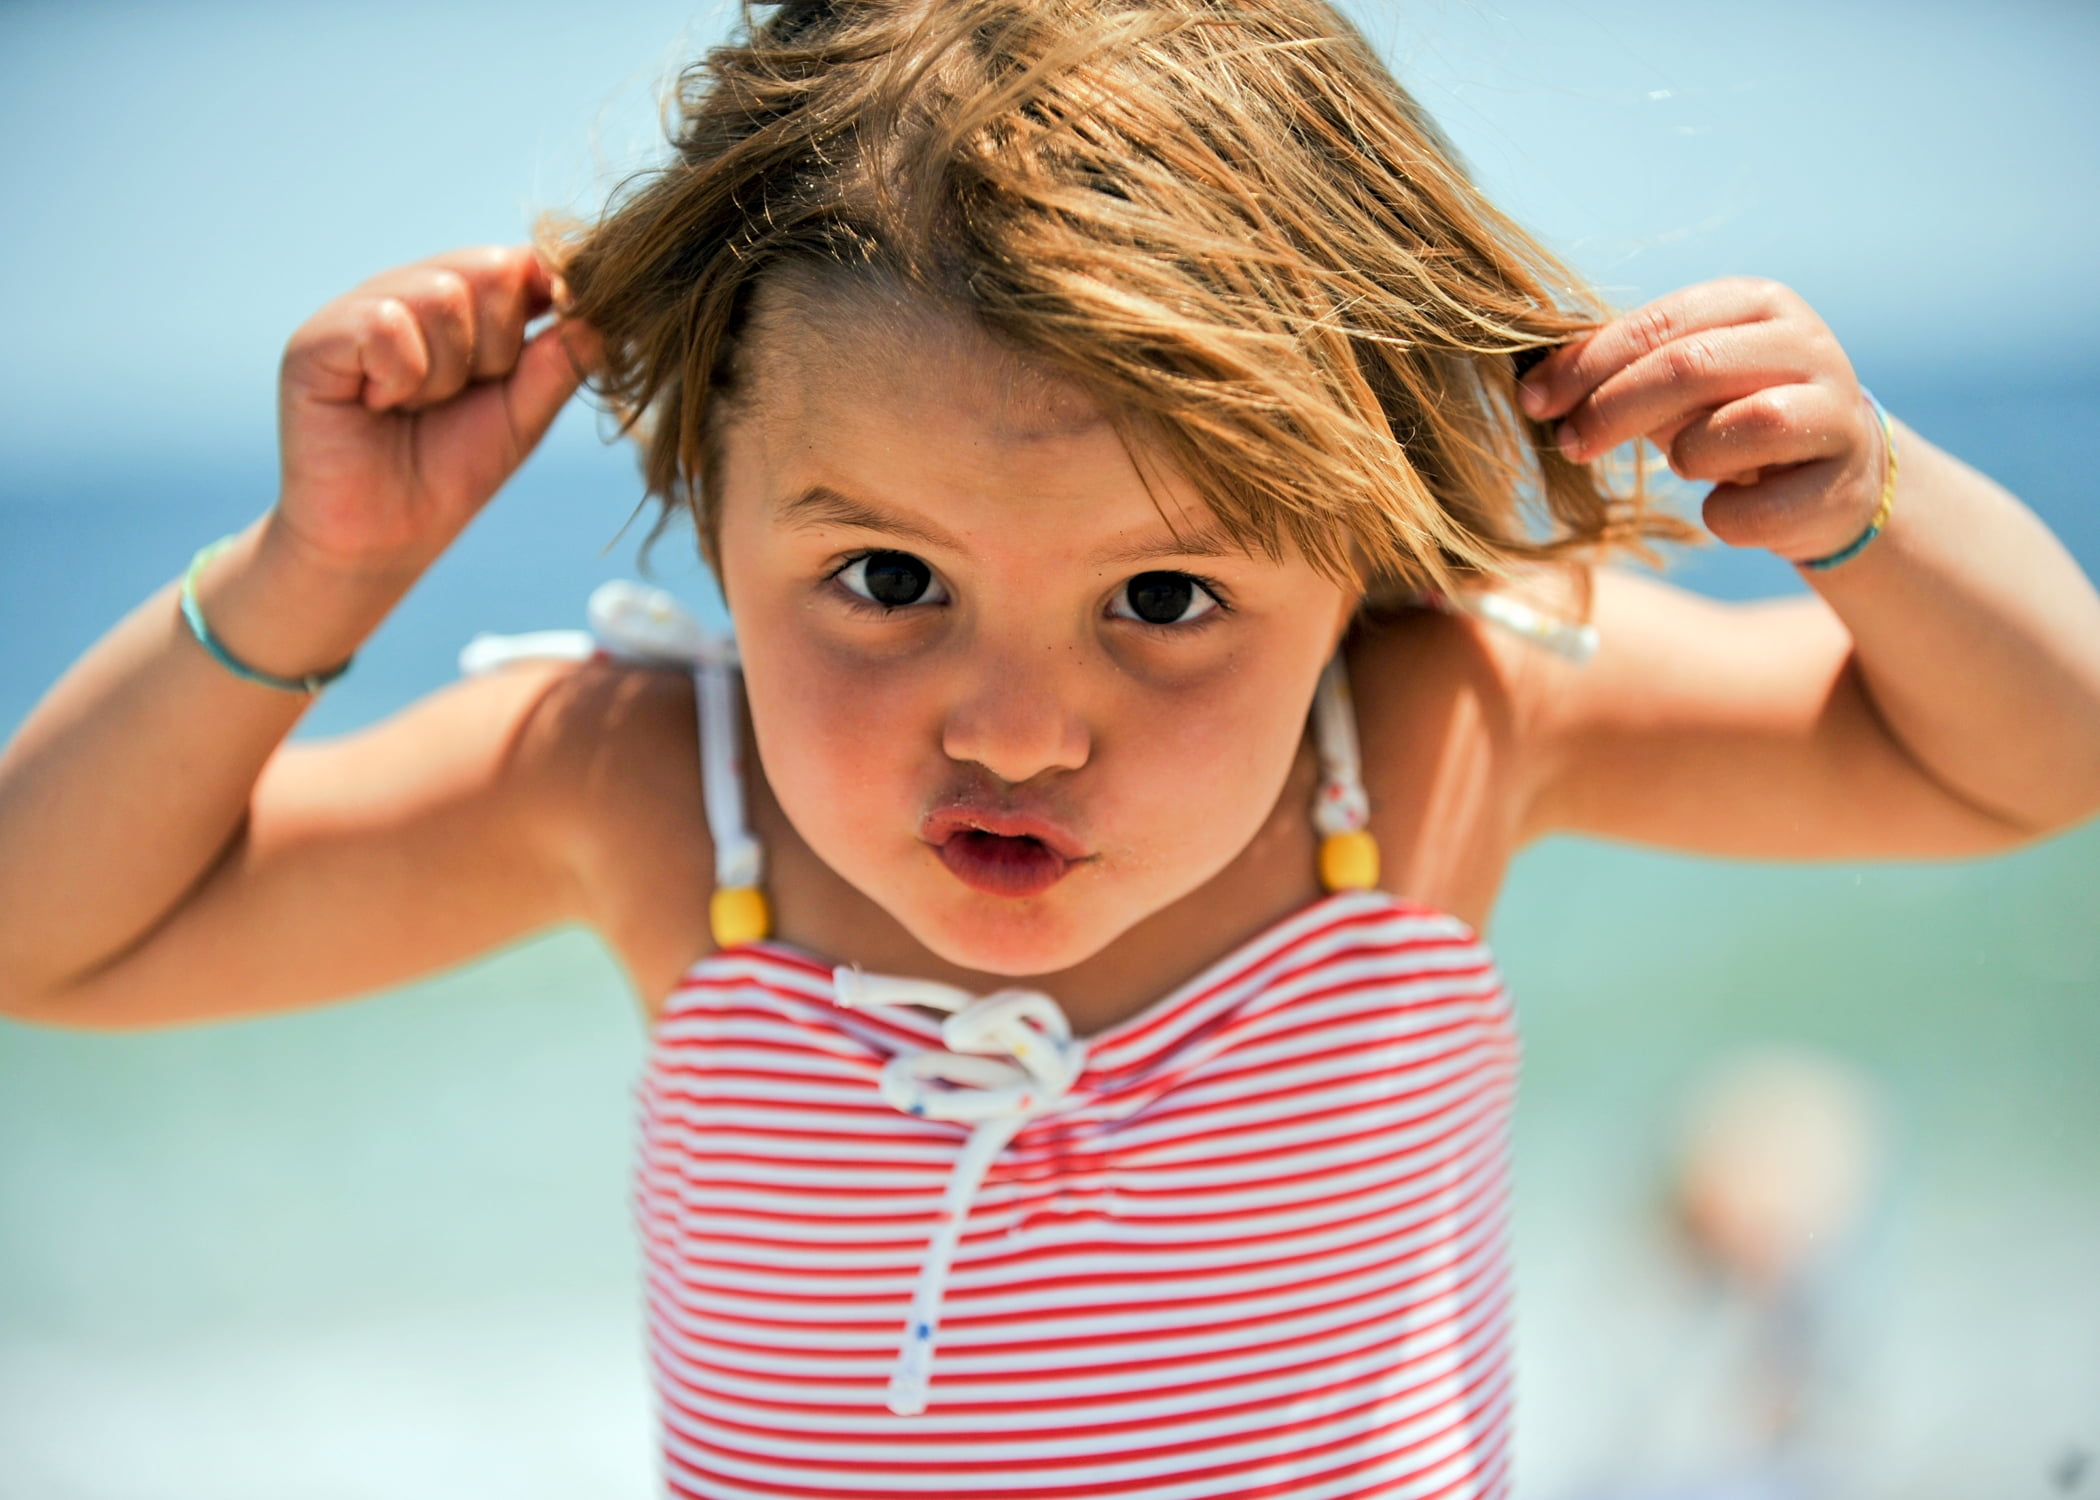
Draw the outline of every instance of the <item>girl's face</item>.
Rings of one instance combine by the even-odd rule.
[[[754,734],[773,795],[809,848],[942,959],[970,970],[1019,976],[1065,970],[1214,876],[1246,847],[1273,807],[1297,752],[1317,675],[1344,628],[1356,598],[1296,555],[1274,562],[1228,543],[1180,475],[1154,472],[1155,502],[1113,426],[1083,390],[1021,363],[964,322],[924,308],[873,316],[842,297],[823,315],[763,320],[753,337],[750,394],[721,428],[718,558],[743,660]]]

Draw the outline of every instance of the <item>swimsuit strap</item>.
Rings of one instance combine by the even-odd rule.
[[[1415,602],[1422,606],[1482,619],[1580,667],[1594,656],[1601,638],[1595,625],[1586,621],[1566,620],[1541,610],[1512,595],[1489,590],[1469,590],[1451,596],[1431,590],[1417,595]]]
[[[1362,831],[1369,823],[1369,802],[1363,785],[1356,719],[1342,654],[1338,651],[1323,670],[1315,694],[1312,712],[1314,736],[1321,769],[1321,784],[1312,813],[1318,832],[1330,836]]]
[[[705,812],[714,847],[715,877],[717,888],[756,888],[764,874],[762,848],[747,826],[741,746],[742,722],[737,684],[738,669],[732,662],[702,661],[693,669]]]
[[[747,826],[741,755],[741,715],[736,683],[738,664],[733,639],[704,627],[666,591],[625,580],[601,584],[588,601],[589,631],[553,631],[513,636],[478,635],[461,653],[461,670],[471,676],[522,659],[553,657],[577,659],[593,656],[690,670],[693,678],[705,813],[714,849],[715,881],[710,903],[711,928],[719,948],[767,937],[771,922],[760,886],[764,867],[762,848]]]
[[[1368,827],[1370,806],[1362,778],[1357,726],[1342,652],[1338,650],[1323,669],[1315,694],[1312,717],[1315,742],[1321,769],[1321,783],[1313,808],[1313,822],[1322,836],[1319,852],[1319,873],[1323,887],[1330,892],[1376,888],[1380,874],[1379,850]]]
[[[732,638],[705,629],[666,591],[620,580],[601,586],[592,596],[588,612],[598,648],[612,657],[685,666],[692,673],[704,810],[714,854],[714,888],[710,898],[710,925],[716,945],[725,949],[770,935],[770,913],[761,888],[764,871],[763,848],[748,827],[742,756],[742,717],[738,685],[739,663]]]

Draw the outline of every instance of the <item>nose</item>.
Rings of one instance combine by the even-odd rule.
[[[1091,753],[1091,735],[1076,694],[1064,690],[1057,667],[1060,651],[1038,647],[1031,651],[993,653],[972,668],[951,703],[942,730],[942,749],[951,760],[980,765],[1008,785],[1020,784],[1051,770],[1076,770],[1085,765]]]

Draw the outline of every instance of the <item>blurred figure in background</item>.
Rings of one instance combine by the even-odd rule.
[[[1661,1227],[1691,1265],[1700,1293],[1697,1308],[1626,1418],[1621,1458],[1633,1484],[1596,1491],[1615,1500],[1816,1500],[1843,1495],[1845,1353],[1839,1331],[1849,1312],[1846,1287],[1880,1191],[1887,1152],[1886,1110],[1871,1079],[1832,1055],[1802,1047],[1768,1047],[1728,1056],[1691,1084],[1667,1166]]]

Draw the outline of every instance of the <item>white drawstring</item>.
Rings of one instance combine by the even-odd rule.
[[[835,1000],[840,1006],[923,1005],[951,1012],[942,1023],[942,1039],[948,1050],[898,1053],[883,1067],[880,1083],[884,1100],[908,1114],[970,1125],[971,1133],[951,1171],[935,1231],[922,1264],[888,1394],[888,1408],[898,1415],[917,1415],[926,1409],[936,1331],[948,1273],[974,1198],[991,1163],[1027,1122],[1051,1110],[1067,1095],[1083,1068],[1087,1050],[1052,997],[1033,990],[1007,989],[982,997],[929,981],[869,974],[845,966],[834,971]]]

